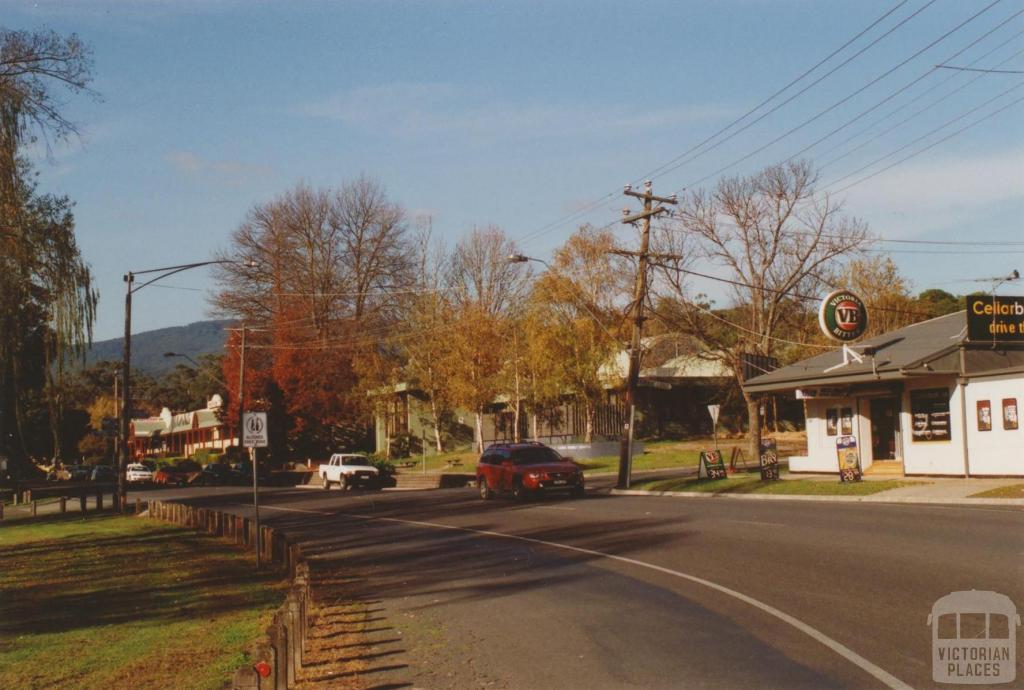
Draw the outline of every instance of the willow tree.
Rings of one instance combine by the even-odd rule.
[[[88,265],[83,261],[75,239],[71,200],[37,192],[30,165],[23,155],[25,147],[42,139],[48,144],[78,134],[75,125],[63,115],[58,95],[64,88],[73,92],[88,91],[92,63],[87,47],[74,35],[64,37],[52,32],[0,31],[0,246],[0,394],[0,453],[14,459],[13,472],[18,473],[26,467],[22,462],[29,451],[24,433],[23,404],[28,396],[41,391],[45,399],[53,438],[53,455],[61,456],[62,393],[66,366],[73,358],[82,356],[90,341],[97,299]]]

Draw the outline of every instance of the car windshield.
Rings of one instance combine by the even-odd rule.
[[[368,466],[371,464],[367,458],[363,456],[348,456],[343,458],[343,464],[350,465],[364,466]]]
[[[548,463],[559,463],[564,461],[562,457],[553,449],[545,447],[530,447],[528,448],[517,448],[512,450],[512,457],[514,464],[519,465],[547,464]]]

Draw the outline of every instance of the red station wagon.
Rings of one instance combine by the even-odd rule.
[[[494,444],[487,448],[481,457],[476,472],[478,489],[482,499],[491,499],[495,493],[508,492],[519,500],[530,495],[555,491],[566,491],[576,498],[584,495],[584,479],[582,471],[571,459],[563,457],[553,449],[541,443],[531,442],[518,444],[504,443]]]

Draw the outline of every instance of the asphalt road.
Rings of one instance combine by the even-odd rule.
[[[595,492],[580,500],[550,498],[519,504],[503,498],[484,503],[470,490],[365,493],[277,489],[261,496],[261,519],[298,536],[319,564],[351,578],[352,596],[381,605],[377,633],[396,645],[367,669],[386,684],[426,687],[586,688],[791,688],[932,687],[930,630],[925,621],[935,600],[953,591],[974,589],[1001,592],[1024,609],[1024,510],[1008,508],[614,497]],[[184,491],[191,501],[251,514],[250,496],[228,488]],[[1024,687],[1024,652],[1018,639],[1017,687]]]

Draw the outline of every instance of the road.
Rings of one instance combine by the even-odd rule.
[[[934,600],[953,591],[975,589],[1002,592],[1024,608],[1024,510],[998,507],[963,507],[632,497],[613,497],[596,491],[581,500],[551,498],[518,504],[508,500],[481,501],[471,490],[361,493],[270,489],[261,499],[262,520],[298,536],[319,564],[352,578],[352,596],[381,606],[379,632],[397,645],[377,665],[382,682],[430,687],[583,688],[754,687],[818,688],[931,687],[931,639],[926,620]],[[186,490],[190,501],[252,514],[245,495],[230,489]]]

